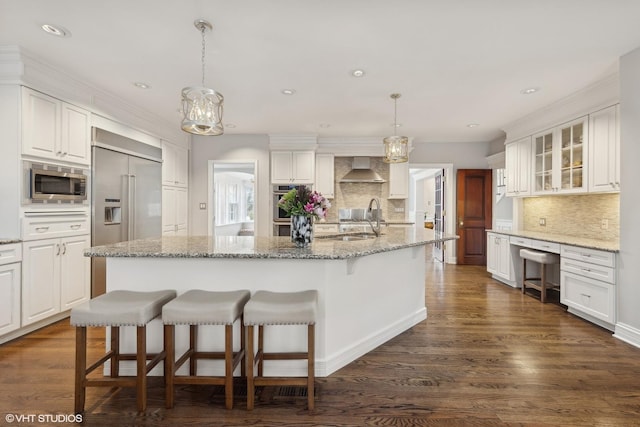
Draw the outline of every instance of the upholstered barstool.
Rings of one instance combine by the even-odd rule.
[[[146,325],[161,313],[162,306],[177,296],[174,290],[145,292],[119,290],[109,292],[77,306],[71,309],[70,324],[76,327],[75,403],[75,413],[84,413],[86,387],[104,386],[115,387],[136,387],[137,408],[140,413],[146,409],[147,391],[147,374],[156,365],[166,357],[164,348],[157,354],[147,354],[146,337]],[[111,348],[102,358],[87,368],[87,327],[111,327]],[[124,326],[135,326],[137,337],[136,353],[124,354],[120,353],[120,329]],[[119,364],[120,360],[136,360],[136,378],[119,376]],[[86,376],[106,362],[110,360],[110,378],[90,379]]]
[[[553,253],[538,251],[530,249],[520,249],[520,257],[522,258],[523,268],[522,293],[524,294],[527,287],[539,290],[540,292],[540,299],[542,303],[546,302],[546,293],[547,289],[557,289],[559,286],[547,280],[547,266],[560,263],[560,259],[559,255]],[[527,260],[540,264],[540,277],[527,277]]]
[[[244,320],[247,330],[247,409],[252,410],[254,406],[255,386],[281,385],[302,385],[307,387],[308,407],[309,411],[314,408],[315,348],[315,327],[317,312],[318,291],[313,290],[285,293],[263,291],[258,291],[251,298],[245,307],[245,315]],[[307,352],[264,352],[264,329],[265,325],[307,325]],[[295,360],[298,359],[307,359],[307,377],[263,377],[263,364],[265,360]],[[254,352],[254,326],[258,326],[258,352]],[[256,366],[259,371],[256,377],[254,372]]]
[[[225,385],[225,404],[227,409],[233,409],[233,372],[240,363],[243,375],[245,352],[245,341],[244,326],[242,321],[243,309],[250,297],[250,292],[246,290],[219,292],[199,290],[190,290],[164,306],[162,311],[167,357],[165,364],[166,407],[171,409],[174,405],[174,384],[194,384]],[[202,352],[197,349],[198,325],[225,325],[225,331],[224,352]],[[221,359],[225,361],[225,376],[197,376],[197,363],[198,359]],[[189,347],[185,353],[176,360],[175,351],[175,325],[189,325]],[[233,352],[233,327],[236,319],[240,319],[240,348],[238,352]],[[188,360],[190,360],[189,376],[177,376],[176,371]]]

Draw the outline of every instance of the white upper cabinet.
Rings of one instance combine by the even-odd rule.
[[[576,193],[587,192],[586,178],[588,137],[587,128],[587,118],[586,116],[573,121],[533,135],[534,175],[534,183],[533,194]]]
[[[312,151],[271,151],[271,180],[273,184],[313,184],[315,177],[315,153]]]
[[[394,163],[390,164],[389,175],[389,199],[407,199],[409,195],[409,163]]]
[[[530,194],[531,157],[531,137],[527,137],[507,144],[505,150],[505,161],[506,195],[515,197],[520,196],[526,196]]]
[[[47,159],[69,162],[85,165],[90,165],[90,112],[74,106],[44,94],[22,87],[22,154]]]
[[[316,175],[314,189],[322,194],[325,198],[333,199],[335,190],[335,179],[334,156],[333,154],[316,154],[316,163],[315,167]]]
[[[593,113],[589,115],[589,192],[616,192],[620,190],[620,146],[619,123],[619,105],[615,105]]]
[[[188,185],[188,150],[174,145],[165,141],[162,141],[162,155],[163,159],[162,172],[162,181],[163,185],[169,185],[185,187]]]

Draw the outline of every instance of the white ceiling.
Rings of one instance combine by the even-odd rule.
[[[0,0],[0,45],[18,45],[71,74],[179,125],[179,98],[182,87],[200,83],[201,34],[192,25],[196,18],[208,19],[215,27],[207,36],[206,84],[225,95],[224,121],[237,127],[225,129],[226,134],[264,133],[312,133],[321,136],[381,136],[393,133],[393,91],[403,94],[398,103],[399,134],[413,136],[416,142],[488,141],[498,137],[506,124],[617,71],[618,57],[640,46],[640,0],[251,0]],[[52,37],[39,29],[44,22],[63,26],[73,34],[67,38]],[[541,92],[526,96],[519,91],[530,86],[541,87]],[[358,79],[350,76],[351,69],[364,68],[366,77]],[[148,90],[139,90],[132,84],[140,80],[153,86]],[[297,90],[293,97],[280,94],[285,87]],[[467,128],[468,123],[479,123],[479,127]]]

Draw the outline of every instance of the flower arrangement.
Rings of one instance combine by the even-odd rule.
[[[317,219],[326,218],[327,209],[331,207],[329,200],[325,198],[322,194],[316,191],[311,191],[307,186],[298,186],[293,188],[281,197],[278,203],[278,207],[282,209],[289,215],[300,215]]]

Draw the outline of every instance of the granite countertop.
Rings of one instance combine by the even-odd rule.
[[[0,245],[16,243],[20,243],[21,241],[20,239],[14,238],[0,238]]]
[[[255,258],[278,259],[348,259],[442,241],[457,239],[455,235],[436,236],[433,230],[412,227],[385,230],[384,234],[379,237],[360,240],[342,241],[333,237],[346,235],[347,234],[317,236],[308,248],[296,248],[289,237],[217,236],[219,237],[199,236],[171,236],[123,242],[86,249],[83,255],[94,257],[135,257],[198,258]]]
[[[512,231],[496,230],[486,230],[489,232],[519,237],[528,238],[550,242],[606,251],[611,252],[619,252],[619,240],[605,240],[577,237],[559,234],[547,233],[531,231],[526,231],[516,230]]]

